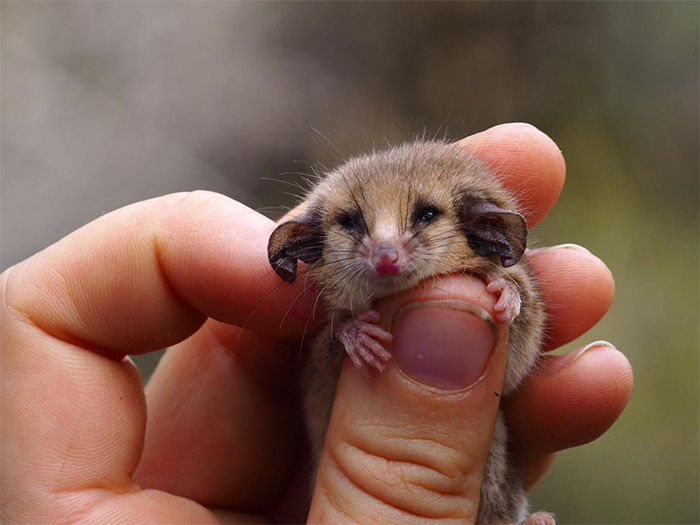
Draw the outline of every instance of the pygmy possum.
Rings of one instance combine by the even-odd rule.
[[[433,276],[468,272],[485,280],[488,291],[496,296],[496,322],[511,325],[503,395],[508,395],[521,383],[537,362],[543,336],[544,308],[525,253],[528,233],[525,218],[519,213],[514,199],[483,164],[455,144],[420,141],[353,158],[318,180],[300,207],[301,213],[280,223],[269,238],[268,255],[272,268],[284,281],[293,282],[297,275],[298,260],[308,264],[308,278],[323,297],[328,313],[324,328],[312,340],[303,372],[304,410],[316,472],[330,418],[339,373],[345,354],[367,377],[383,372],[391,358],[392,335],[379,326],[380,314],[372,309],[372,301],[410,288]],[[499,409],[493,440],[486,464],[477,519],[478,524],[554,523],[553,517],[545,512],[528,516],[527,495],[509,455],[505,419]]]

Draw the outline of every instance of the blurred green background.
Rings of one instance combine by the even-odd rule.
[[[615,304],[602,322],[568,349],[598,339],[609,339],[628,356],[635,370],[635,388],[629,406],[617,424],[597,442],[563,453],[533,495],[533,507],[554,511],[562,523],[699,523],[699,452],[698,157],[700,10],[697,2],[294,3],[202,2],[1,2],[1,269],[12,265],[104,213],[134,201],[174,191],[202,188],[223,192],[255,208],[292,204],[281,185],[260,179],[306,168],[302,162],[329,162],[315,127],[346,155],[389,141],[398,142],[426,132],[456,139],[506,121],[528,121],[556,140],[567,160],[568,179],[560,201],[534,233],[539,245],[572,242],[584,245],[610,265],[618,284]],[[158,356],[146,356],[138,361],[147,377]]]

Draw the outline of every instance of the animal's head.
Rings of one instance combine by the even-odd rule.
[[[303,261],[310,266],[310,276],[330,303],[337,307],[350,308],[415,285],[424,278],[439,274],[481,269],[488,265],[512,266],[520,260],[526,248],[527,228],[524,218],[514,210],[514,203],[484,166],[454,146],[436,143],[406,145],[379,153],[353,159],[331,173],[309,194],[304,213],[279,225],[270,238],[268,249],[269,260],[276,273],[290,283],[297,277],[297,261]]]

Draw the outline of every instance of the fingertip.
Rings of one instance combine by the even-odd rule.
[[[300,278],[293,284],[284,283],[271,269],[267,256],[267,242],[276,225],[272,221],[246,206],[223,195],[206,191],[197,191],[185,194],[161,197],[161,220],[156,223],[157,235],[161,240],[159,247],[159,263],[169,285],[185,302],[211,318],[281,337],[297,337],[308,328],[314,329],[313,315],[319,302],[308,280]]]
[[[547,338],[545,351],[556,348],[577,338],[597,323],[610,308],[615,294],[615,283],[611,272],[602,260],[584,248],[572,243],[553,247],[532,250],[528,252],[530,263],[534,271],[545,305],[547,314],[546,325]]]
[[[531,124],[521,123],[508,123],[496,126],[461,140],[456,143],[464,147],[483,162],[493,171],[518,202],[530,228],[540,221],[556,201],[563,187],[566,173],[566,164],[561,150],[549,136]]]
[[[521,457],[525,458],[547,454],[587,443],[599,437],[618,419],[628,402],[632,391],[633,379],[631,365],[623,353],[607,342],[600,341],[572,351],[562,356],[546,356],[538,368],[505,404],[508,420]]]

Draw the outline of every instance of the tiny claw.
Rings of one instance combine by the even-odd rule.
[[[502,323],[506,324],[510,324],[511,321],[512,323],[512,319],[507,315],[508,314],[503,312],[496,315],[496,319]]]

